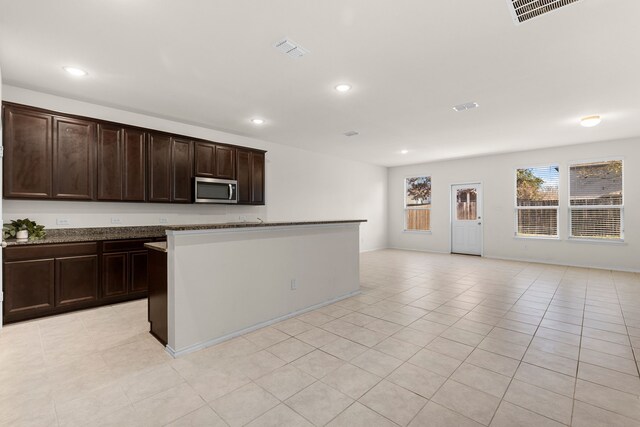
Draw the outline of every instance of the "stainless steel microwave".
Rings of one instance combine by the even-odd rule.
[[[218,179],[197,177],[194,180],[194,203],[201,203],[233,204],[237,204],[237,181],[233,180]]]

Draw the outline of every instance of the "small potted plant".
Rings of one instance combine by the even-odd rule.
[[[47,234],[44,230],[44,226],[40,225],[26,218],[24,219],[12,220],[11,222],[3,225],[3,239],[12,238],[22,241],[26,241],[27,239],[34,240],[43,238]]]

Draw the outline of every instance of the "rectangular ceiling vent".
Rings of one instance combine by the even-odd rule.
[[[460,112],[469,110],[474,109],[479,107],[479,104],[476,102],[469,102],[467,103],[461,104],[453,106],[453,110],[457,112]]]
[[[581,0],[507,0],[513,18],[515,23],[519,24],[573,3],[580,1]]]
[[[309,53],[307,49],[303,48],[293,41],[285,38],[274,45],[279,51],[291,57],[295,58],[299,58]]]

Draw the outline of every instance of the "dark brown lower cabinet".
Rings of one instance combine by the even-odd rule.
[[[76,305],[82,303],[88,303],[97,301],[98,297],[98,255],[57,258],[55,267],[56,273],[55,302],[57,307],[69,305]]]
[[[148,250],[133,251],[129,253],[129,280],[128,293],[133,294],[140,293],[144,294],[148,288]]]
[[[10,318],[30,317],[54,308],[54,295],[55,279],[54,270],[55,262],[53,258],[45,259],[4,262],[4,281],[5,285],[4,300],[4,318]]]
[[[139,296],[145,296],[148,288],[148,273],[147,262],[148,250],[144,247],[144,243],[151,242],[151,239],[130,239],[132,240],[110,241],[103,242],[102,271],[102,298],[108,298],[139,295]]]
[[[3,282],[4,300],[3,323],[28,319],[92,306],[96,304],[99,298],[98,290],[99,286],[98,243],[94,242],[10,247],[4,249]]]
[[[102,261],[102,297],[111,297],[125,295],[127,294],[127,262],[128,254],[125,252],[119,252],[115,253],[103,254]]]
[[[149,281],[148,304],[148,317],[150,324],[150,333],[163,344],[166,345],[168,340],[168,318],[167,271],[167,253],[159,250],[149,250]]]
[[[8,323],[123,301],[146,297],[148,286],[148,251],[144,246],[145,242],[166,240],[163,238],[129,239],[113,241],[17,246],[13,246],[3,249],[3,284],[4,298],[3,323]]]

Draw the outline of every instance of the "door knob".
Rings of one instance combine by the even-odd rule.
[[[480,225],[483,223],[479,222],[476,224]]]

